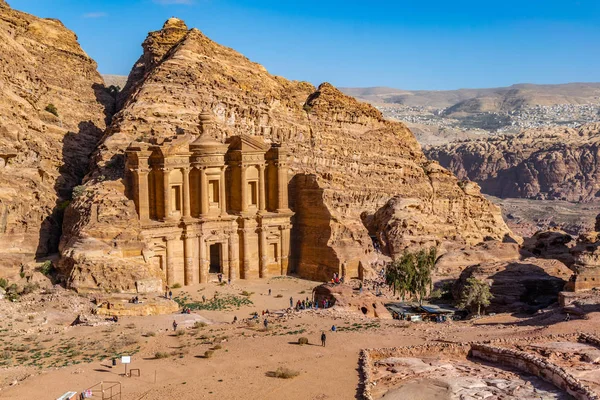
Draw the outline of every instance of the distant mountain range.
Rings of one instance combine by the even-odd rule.
[[[428,107],[440,109],[447,109],[452,112],[464,111],[469,112],[490,112],[511,111],[517,108],[537,105],[548,106],[559,104],[587,104],[600,102],[600,83],[569,83],[553,85],[517,84],[508,87],[475,89],[462,89],[442,91],[428,91],[422,90],[412,91],[382,87],[352,88],[340,88],[343,92],[364,101],[376,104],[395,104],[413,107]]]
[[[411,91],[382,87],[360,88],[341,88],[343,92],[360,100],[374,104],[387,118],[404,121],[423,145],[437,145],[459,140],[474,138],[500,133],[513,134],[528,128],[560,126],[575,128],[583,124],[600,121],[600,83],[569,83],[556,85],[517,84],[509,87],[482,89],[463,89],[444,91]]]

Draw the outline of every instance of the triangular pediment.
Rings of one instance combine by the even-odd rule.
[[[240,150],[243,152],[265,152],[269,150],[269,145],[264,142],[261,137],[255,137],[247,135],[241,135],[237,136],[231,137],[229,141],[230,143],[229,150]]]

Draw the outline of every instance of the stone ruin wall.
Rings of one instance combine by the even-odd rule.
[[[525,352],[512,349],[503,348],[482,344],[472,344],[470,353],[472,357],[483,359],[483,360],[508,366],[536,376],[546,381],[563,390],[578,400],[599,400],[600,396],[594,393],[591,388],[581,382],[559,366],[547,360]]]
[[[374,366],[376,361],[390,357],[415,357],[434,354],[442,354],[463,357],[470,356],[494,363],[508,366],[536,376],[554,385],[579,400],[600,400],[600,396],[596,394],[593,390],[568,373],[564,369],[550,361],[525,352],[504,347],[498,347],[497,345],[507,344],[512,345],[517,344],[524,345],[542,341],[566,340],[571,341],[576,339],[600,348],[600,338],[590,334],[582,333],[571,333],[567,334],[556,334],[523,338],[503,338],[480,342],[454,343],[430,343],[401,347],[362,349],[359,354],[359,385],[364,399],[373,400],[372,389],[375,384],[373,373]]]

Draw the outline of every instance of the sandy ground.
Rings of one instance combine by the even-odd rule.
[[[286,278],[250,282],[240,281],[231,286],[219,286],[213,283],[174,290],[174,296],[186,295],[195,299],[210,298],[216,293],[240,295],[242,291],[253,292],[249,297],[254,304],[226,311],[196,311],[189,315],[167,315],[143,317],[122,317],[117,324],[108,323],[97,326],[68,326],[77,314],[89,307],[89,299],[65,292],[43,301],[37,299],[17,305],[1,301],[0,344],[4,350],[0,377],[0,399],[54,399],[68,391],[80,391],[103,381],[121,382],[123,400],[195,399],[354,399],[358,392],[358,355],[361,348],[402,346],[437,341],[468,341],[507,337],[526,337],[556,333],[581,332],[597,333],[600,316],[592,314],[588,320],[580,319],[562,323],[562,316],[551,313],[524,318],[503,314],[478,320],[440,324],[373,320],[360,315],[339,310],[302,311],[285,318],[271,316],[269,330],[262,329],[262,311],[283,309],[289,306],[289,298],[300,299],[309,297],[315,282]],[[119,363],[113,368],[110,358],[116,354],[131,354],[133,362],[127,367],[140,369],[140,377],[123,377],[125,366]],[[297,377],[290,379],[274,378],[271,373],[279,367],[286,367],[299,372]],[[260,314],[260,323],[248,325],[244,320],[256,311]],[[311,340],[309,345],[300,346],[295,343],[301,335]],[[327,347],[320,346],[320,333],[327,331]],[[172,321],[178,319],[180,335],[173,332]],[[195,321],[208,322],[206,326],[194,328]],[[157,352],[169,353],[167,358],[155,358]],[[215,349],[212,357],[204,358],[205,351]],[[334,324],[339,328],[337,333],[329,331]],[[231,323],[235,315],[239,320],[238,324]],[[34,361],[43,367],[28,366]]]

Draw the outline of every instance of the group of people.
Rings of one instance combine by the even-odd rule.
[[[333,284],[343,284],[345,280],[345,277],[343,276],[340,277],[339,273],[334,273],[331,282]]]
[[[325,309],[330,307],[330,303],[329,299],[325,299],[320,301],[309,300],[308,297],[304,300],[299,300],[298,299],[294,307],[293,297],[290,297],[290,308],[294,308],[297,311],[309,309],[318,309],[320,308]]]
[[[138,296],[136,296],[132,298],[129,301],[130,303],[137,304],[139,303],[139,299]]]
[[[172,296],[173,294],[168,285],[167,287],[166,285],[165,290],[165,298],[168,299],[172,300]]]

